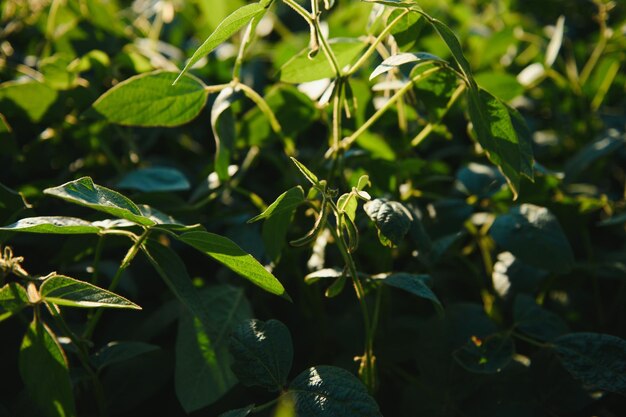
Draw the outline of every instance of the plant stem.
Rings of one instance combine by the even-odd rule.
[[[295,11],[304,19],[308,22],[306,23],[312,24],[312,20],[311,16],[307,10],[293,0],[283,0],[284,3],[290,7]]]
[[[274,113],[265,100],[253,89],[245,84],[237,82],[234,88],[238,88],[242,90],[246,96],[256,104],[261,111],[265,114],[269,121],[272,129],[276,134],[282,137],[282,128],[279,122]]]
[[[108,289],[110,291],[114,291],[118,284],[124,272],[128,267],[139,251],[141,246],[148,236],[150,232],[150,228],[146,228],[142,234],[138,237],[134,234],[134,243],[126,254],[119,267]],[[83,335],[84,339],[91,339],[94,331],[102,315],[104,310],[100,307],[90,319],[87,325],[87,327]]]
[[[415,138],[411,141],[411,145],[415,147],[425,140],[432,132],[434,128],[435,124],[429,123],[423,128]],[[462,82],[453,93],[449,101],[446,106],[445,112],[441,117],[443,118],[465,90],[468,84]]]

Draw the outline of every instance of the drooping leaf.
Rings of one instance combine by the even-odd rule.
[[[309,51],[307,48],[291,59],[282,66],[280,72],[279,77],[281,81],[289,83],[301,83],[319,80],[325,78],[332,78],[336,75],[334,70],[323,53],[318,53],[313,59],[309,59],[308,55]],[[330,40],[330,46],[336,56],[339,68],[341,69],[353,63],[353,62],[365,48],[366,44],[357,39]]]
[[[140,309],[142,308],[123,297],[104,289],[98,287],[89,283],[60,275],[56,275],[47,278],[41,286],[39,291],[43,300],[59,305],[72,307],[91,308],[101,307],[129,309]]]
[[[189,413],[212,404],[220,398],[236,384],[237,380],[230,368],[231,360],[228,349],[229,335],[238,323],[252,316],[251,309],[242,289],[229,286],[206,287],[201,292],[201,299],[206,310],[210,312],[208,323],[204,324],[197,318],[186,312],[181,316],[176,343],[176,359],[175,378],[176,394],[184,409]]]
[[[430,23],[447,45],[453,56],[471,87],[474,83],[472,72],[469,63],[463,54],[463,50],[457,37],[449,27],[437,19],[433,18],[421,11],[420,12]]]
[[[512,208],[508,213],[497,217],[490,230],[491,235],[499,246],[510,252],[516,257],[530,265],[554,272],[567,272],[574,265],[574,255],[571,247],[556,217],[546,208],[528,204]]]
[[[155,222],[143,216],[138,206],[129,199],[121,194],[107,188],[95,184],[91,178],[84,177],[77,180],[69,182],[60,186],[44,190],[44,194],[60,198],[69,202],[107,213],[119,218],[125,219],[141,225],[152,226]]]
[[[117,187],[121,189],[127,189],[136,190],[144,192],[160,192],[179,191],[190,190],[190,185],[186,177],[178,170],[172,168],[160,167],[153,167],[135,170],[127,174],[117,183]]]
[[[507,106],[485,90],[477,88],[469,88],[468,95],[469,114],[479,143],[487,153],[490,160],[502,170],[515,196],[518,194],[521,174],[529,176],[528,167],[533,165],[532,147],[527,144],[528,138],[522,134],[518,134],[518,130],[523,126],[523,120],[512,112]]]
[[[343,416],[376,417],[381,416],[377,403],[368,393],[366,388],[355,376],[344,369],[330,366],[316,366],[306,370],[296,377],[291,383],[288,391],[294,400],[297,417],[338,417]]]
[[[491,374],[498,373],[508,365],[511,361],[515,352],[513,341],[509,336],[500,334],[495,334],[482,339],[474,336],[468,341],[466,345],[455,351],[453,355],[455,360],[464,368],[472,373]]]
[[[176,85],[180,82],[183,76],[191,67],[242,28],[254,18],[265,12],[265,6],[260,2],[246,5],[237,9],[223,20],[215,30],[194,53],[188,62],[175,80]]]
[[[599,389],[624,395],[626,391],[626,340],[607,334],[589,333],[571,333],[554,340],[554,347],[564,367],[577,379],[590,388]]]
[[[434,62],[438,62],[445,63],[445,61],[438,57],[432,54],[424,52],[420,52],[416,53],[402,53],[394,55],[386,59],[379,65],[375,69],[371,74],[369,78],[371,80],[378,76],[390,71],[395,68],[409,63]]]
[[[0,85],[0,111],[6,115],[10,115],[14,112],[24,112],[32,122],[37,123],[41,121],[48,110],[57,99],[58,95],[56,91],[45,84],[37,81],[30,80],[25,82],[19,81],[10,81]],[[17,109],[12,108],[13,106]]]
[[[398,245],[403,239],[410,229],[412,220],[412,214],[401,203],[384,199],[376,199],[365,203],[363,207],[368,216],[373,220],[379,232],[379,237],[383,245],[390,246]]]
[[[96,353],[92,358],[92,361],[99,371],[110,365],[121,363],[147,353],[161,349],[159,346],[141,342],[129,341],[121,341],[119,342],[110,342]]]
[[[208,95],[205,85],[199,80],[191,76],[183,76],[175,86],[171,86],[176,77],[175,73],[160,71],[142,74],[130,78],[118,84],[101,96],[93,105],[93,109],[111,123],[129,126],[156,127],[170,127],[182,125],[194,119],[205,106]]]
[[[534,299],[527,295],[521,294],[516,297],[514,307],[514,318],[516,328],[522,332],[530,336],[543,341],[550,341],[566,333],[568,328],[564,321],[557,315],[537,305]]]
[[[242,250],[236,243],[225,237],[213,233],[197,231],[198,232],[187,232],[177,238],[183,242],[193,247],[208,256],[216,260],[254,284],[273,294],[279,295],[289,299],[289,297],[284,288],[278,279],[264,268],[260,263],[249,254]]]
[[[19,368],[22,379],[30,396],[38,408],[45,417],[72,417],[76,416],[73,393],[68,368],[67,359],[55,336],[47,326],[38,320],[34,320],[28,328],[21,345],[19,357]]]
[[[223,182],[227,181],[230,177],[228,170],[235,141],[235,121],[231,106],[238,98],[237,90],[229,87],[220,92],[212,106],[211,115],[211,126],[216,144],[215,163],[215,171],[218,175],[218,178]]]
[[[0,288],[0,322],[4,321],[27,306],[29,305],[29,299],[25,288],[17,283],[11,282]]]
[[[394,273],[385,277],[380,280],[383,284],[403,290],[424,299],[430,300],[438,313],[438,314],[443,315],[443,306],[437,297],[430,288],[428,284],[433,279],[428,275],[419,275],[407,273]]]
[[[0,228],[3,231],[20,232],[50,234],[98,234],[102,229],[90,222],[77,218],[57,216],[50,216],[46,217],[36,217],[20,219],[16,223],[6,226]]]
[[[286,386],[293,359],[293,347],[290,332],[284,324],[276,320],[271,320],[264,322],[257,320],[246,320],[235,328],[231,336],[229,349],[234,358],[232,369],[241,383],[246,386],[260,386],[271,391],[279,391]]]

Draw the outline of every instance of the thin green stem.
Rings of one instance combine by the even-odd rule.
[[[114,291],[119,283],[124,272],[128,267],[139,251],[143,243],[147,238],[150,232],[150,229],[146,228],[140,237],[134,236],[134,243],[126,254],[113,278],[108,290],[110,291]],[[94,331],[104,311],[102,308],[96,311],[94,315],[90,318],[83,336],[86,339],[91,339]]]
[[[233,80],[239,80],[245,54],[246,50],[248,46],[252,41],[254,35],[254,31],[256,27],[258,22],[258,18],[256,16],[248,25],[241,40],[241,42],[236,60],[234,64],[233,69],[232,76]]]
[[[430,123],[425,126],[411,142],[411,145],[415,147],[422,143],[430,134],[434,129],[435,124]],[[465,90],[467,88],[467,84],[463,82],[457,88],[453,93],[449,101],[448,102],[444,113],[441,117],[443,118]]]
[[[319,25],[319,21],[317,17],[313,20],[313,24],[317,32],[321,49],[327,58],[333,69],[337,78],[342,77],[341,69],[335,56],[326,38],[322,34],[321,29]]]
[[[400,89],[375,113],[356,131],[348,137],[342,140],[341,147],[348,149],[359,136],[366,131],[387,111],[401,98],[412,89],[415,83],[426,78],[440,70],[440,67],[436,67],[425,71],[422,73],[412,78],[405,86]]]
[[[346,71],[345,75],[348,76],[352,75],[363,65],[373,54],[376,50],[379,44],[389,35],[391,31],[410,11],[406,10],[398,16],[384,28],[382,32],[375,39],[367,50],[363,53],[359,59],[350,69]]]
[[[253,89],[245,84],[236,82],[234,88],[238,88],[242,90],[246,96],[256,104],[261,111],[265,114],[269,121],[272,129],[277,135],[282,136],[282,128],[279,122],[274,113],[265,100]]]
[[[312,24],[313,19],[307,10],[293,0],[283,0],[284,3],[290,7],[300,15],[307,23]]]

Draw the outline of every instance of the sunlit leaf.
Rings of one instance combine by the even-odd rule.
[[[49,234],[98,234],[102,229],[90,222],[77,218],[57,216],[50,216],[46,217],[36,217],[20,219],[16,223],[9,225],[0,228],[1,231],[36,233]]]
[[[123,297],[89,283],[60,275],[56,275],[47,278],[41,286],[39,291],[43,300],[59,305],[72,307],[91,308],[100,307],[130,309],[141,309],[140,307]]]
[[[18,283],[12,282],[0,288],[0,322],[4,321],[24,308],[29,305],[29,299],[25,288]]]

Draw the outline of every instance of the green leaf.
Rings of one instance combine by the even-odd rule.
[[[422,11],[419,12],[425,17],[438,33],[448,47],[470,86],[471,87],[475,84],[469,63],[463,54],[463,50],[457,37],[449,27],[442,22],[431,17]]]
[[[234,360],[232,367],[233,371],[241,383],[246,386],[260,386],[271,391],[280,391],[286,386],[293,359],[293,347],[290,332],[284,324],[276,320],[271,320],[264,322],[257,320],[247,320],[236,327],[231,336],[229,348]]]
[[[564,167],[565,179],[567,183],[575,182],[583,172],[599,159],[607,157],[625,147],[626,147],[626,135],[615,130],[611,129],[603,134],[600,138],[588,144],[581,149],[571,158],[567,162]]]
[[[342,269],[334,268],[324,268],[307,274],[304,278],[305,283],[309,285],[313,284],[321,280],[326,279],[337,279],[344,275],[344,271]]]
[[[524,204],[510,210],[508,214],[498,216],[491,227],[490,233],[498,245],[511,253],[517,258],[530,265],[550,271],[560,273],[569,271],[573,266],[575,261],[572,249],[556,217],[546,208],[528,204]]]
[[[236,10],[223,20],[215,30],[194,53],[189,61],[185,66],[176,79],[175,83],[179,82],[181,78],[191,67],[242,28],[254,18],[264,13],[266,9],[261,3],[254,3],[243,6]]]
[[[219,417],[245,417],[249,415],[254,407],[254,405],[249,405],[249,406],[242,408],[234,410],[231,410],[221,414]]]
[[[128,126],[155,127],[170,127],[182,125],[194,119],[205,106],[208,95],[205,85],[199,80],[191,76],[184,76],[174,87],[172,84],[176,77],[176,73],[157,71],[132,77],[116,85],[100,97],[93,105],[93,109],[99,114],[112,123]]]
[[[16,283],[12,282],[0,288],[0,322],[1,322],[7,319],[29,305],[29,299],[25,288]]]
[[[178,170],[172,168],[160,167],[152,167],[150,168],[138,169],[127,174],[117,183],[117,187],[121,189],[127,189],[136,190],[144,192],[159,192],[182,191],[190,189],[190,184],[184,175]]]
[[[338,417],[342,416],[375,417],[382,416],[375,401],[368,393],[366,388],[354,375],[343,369],[330,366],[316,366],[308,369],[296,377],[290,385],[288,393],[293,396],[297,417]]]
[[[474,336],[467,343],[467,344],[453,353],[454,359],[465,369],[473,373],[490,374],[494,374],[499,372],[507,366],[511,361],[515,352],[514,344],[511,338],[505,335],[497,334],[489,336],[482,340]]]
[[[204,307],[210,314],[208,323],[203,323],[197,318],[188,313],[182,315],[179,323],[176,350],[175,384],[177,397],[187,413],[206,407],[219,399],[235,385],[237,380],[230,368],[231,361],[228,349],[229,335],[239,322],[252,316],[251,308],[241,289],[229,286],[206,287],[201,292],[201,297]]]
[[[46,325],[35,319],[28,328],[21,345],[19,357],[19,366],[20,374],[28,392],[34,403],[45,417],[72,417],[76,415],[71,381],[69,376],[67,360],[64,353],[55,336]]]
[[[278,279],[264,268],[255,258],[241,249],[236,243],[225,237],[207,232],[198,231],[181,234],[178,239],[221,263],[236,273],[247,279],[256,285],[273,294],[279,295],[289,299],[289,297],[284,288]]]
[[[239,98],[236,89],[229,87],[221,91],[213,104],[211,112],[211,125],[214,138],[216,144],[215,163],[215,171],[218,175],[218,178],[223,182],[227,181],[230,177],[228,168],[231,160],[231,156],[235,142],[235,121],[231,106]]]
[[[57,100],[58,94],[55,90],[40,82],[39,81],[10,81],[0,85],[0,110],[6,115],[10,115],[13,113],[25,113],[32,122],[37,123],[41,121],[48,110],[54,103]]]
[[[489,71],[487,72],[482,72],[475,77],[476,80],[481,87],[488,91],[493,95],[506,102],[510,101],[524,93],[524,88],[518,81],[516,77],[508,73],[504,72]]]
[[[430,300],[440,316],[444,314],[443,307],[437,296],[433,293],[428,284],[433,279],[428,275],[419,275],[407,273],[395,273],[387,276],[380,280],[383,284],[403,290],[424,299]]]
[[[51,195],[69,202],[107,213],[119,218],[125,219],[141,225],[152,226],[155,222],[143,216],[138,206],[134,204],[131,200],[121,194],[107,188],[95,184],[91,178],[84,177],[77,180],[69,182],[60,186],[44,190],[44,194]]]
[[[290,157],[292,161],[296,166],[298,169],[312,185],[319,185],[319,181],[318,177],[303,164],[295,158],[294,157]]]
[[[23,232],[31,233],[54,234],[97,234],[103,229],[87,221],[77,218],[57,216],[49,216],[47,217],[36,217],[20,219],[15,223],[4,227],[0,227],[0,231]]]
[[[432,123],[439,123],[449,109],[450,100],[457,87],[458,81],[458,76],[447,68],[443,68],[424,79],[414,86],[417,98],[422,102]],[[411,78],[433,67],[429,65],[416,67],[411,73]]]
[[[554,347],[564,367],[577,379],[590,388],[622,394],[626,394],[626,341],[620,338],[611,335],[594,333],[573,333],[560,337],[554,341]]]
[[[403,239],[410,229],[413,218],[411,214],[401,203],[394,201],[389,201],[385,199],[376,199],[365,203],[363,208],[372,221],[374,222],[379,232],[379,237],[383,245],[390,246],[398,245]]]
[[[447,62],[440,58],[429,53],[421,52],[416,53],[400,53],[392,56],[386,59],[379,65],[375,69],[371,74],[369,78],[371,80],[378,76],[388,72],[397,67],[411,63],[436,62],[443,63]]]
[[[153,352],[161,348],[158,346],[142,342],[126,341],[121,342],[110,342],[96,353],[92,358],[92,361],[99,371],[111,365],[124,362],[150,352]]]
[[[291,59],[282,66],[280,70],[279,77],[281,81],[289,83],[301,83],[319,80],[325,78],[332,78],[336,75],[334,70],[323,53],[319,53],[312,59],[308,58],[309,49],[307,48]],[[352,64],[365,48],[366,44],[356,39],[335,39],[329,41],[330,46],[336,57],[340,69]]]
[[[290,213],[305,201],[304,192],[303,188],[300,186],[296,186],[283,193],[265,210],[260,214],[247,221],[251,223],[264,219],[267,219],[273,216],[279,216],[285,212]]]
[[[468,91],[468,101],[470,118],[477,136],[477,140],[487,153],[490,160],[502,170],[516,198],[519,191],[520,174],[524,174],[532,179],[532,172],[528,173],[528,166],[532,167],[533,161],[532,148],[528,143],[528,138],[524,135],[518,135],[518,131],[523,127],[523,119],[515,114],[505,105],[491,94],[484,90],[472,87]]]
[[[88,283],[65,276],[59,275],[54,275],[44,281],[39,290],[43,300],[59,305],[73,307],[90,308],[103,307],[112,308],[135,309],[140,310],[140,307],[125,298],[111,292]]]
[[[550,341],[566,333],[568,328],[564,321],[557,315],[538,306],[533,298],[527,295],[521,294],[516,297],[514,305],[514,313],[515,327],[522,332],[536,339],[544,341]]]

